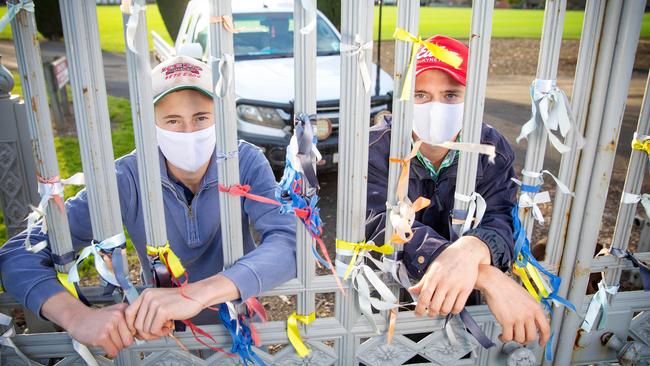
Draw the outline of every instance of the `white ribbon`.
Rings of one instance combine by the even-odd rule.
[[[47,246],[47,241],[42,241],[34,245],[31,244],[30,237],[34,227],[46,216],[46,208],[50,200],[57,196],[60,197],[61,202],[63,202],[64,193],[63,186],[68,185],[84,185],[84,177],[83,173],[77,173],[69,178],[50,183],[46,183],[38,182],[38,192],[40,196],[40,200],[37,207],[30,206],[32,211],[26,219],[27,221],[27,234],[24,243],[25,249],[33,253],[37,253]],[[46,234],[48,229],[46,221],[42,220],[41,233]]]
[[[80,343],[80,342],[73,338],[72,337],[72,342],[73,348],[82,359],[89,366],[99,366],[98,362],[97,361],[89,350],[85,345]]]
[[[478,193],[474,192],[470,195],[466,195],[455,191],[454,197],[459,200],[463,202],[468,202],[469,206],[467,210],[467,215],[463,224],[461,232],[461,235],[466,233],[470,228],[476,228],[481,222],[486,210],[487,206],[485,201],[483,197]],[[472,221],[475,223],[472,226]]]
[[[120,6],[120,9],[124,15],[125,14],[130,15],[126,25],[126,42],[128,47],[134,54],[138,54],[134,42],[136,32],[139,20],[140,13],[146,10],[146,7],[141,5],[137,3],[129,4],[131,0],[123,0]]]
[[[607,310],[609,303],[608,294],[615,296],[620,286],[607,286],[602,279],[598,284],[598,291],[593,296],[590,303],[583,322],[581,328],[587,332],[590,332],[595,324],[600,312],[601,316],[597,326],[597,330],[603,330],[606,322],[607,314]]]
[[[356,34],[354,40],[354,44],[349,44],[341,43],[340,47],[341,53],[347,53],[351,56],[357,56],[358,67],[366,93],[370,91],[371,86],[371,82],[370,73],[365,58],[366,51],[372,50],[372,41],[364,43],[362,42],[359,34]]]
[[[0,345],[13,349],[17,356],[19,358],[27,365],[40,365],[42,364],[33,361],[28,358],[15,344],[11,338],[15,336],[16,334],[15,330],[12,324],[12,318],[5,314],[0,313],[0,325],[9,327],[0,337]]]
[[[387,205],[390,210],[390,218],[394,233],[396,234],[405,242],[409,241],[412,236],[412,226],[415,220],[415,211],[409,199],[405,197],[405,201],[400,201],[396,206],[392,206],[387,203]]]
[[[571,116],[570,104],[565,93],[557,87],[556,80],[549,80],[535,79],[531,85],[531,103],[532,115],[531,119],[522,126],[521,131],[516,140],[518,144],[521,139],[525,138],[537,128],[537,117],[538,111],[544,127],[548,133],[549,140],[556,150],[563,154],[571,150],[571,148],[560,141],[560,139],[551,132],[559,130],[560,134],[563,138],[567,136],[568,132],[573,128],[578,140],[578,148],[582,148],[584,144],[584,139],[579,133]]]
[[[541,210],[538,205],[540,204],[547,203],[551,201],[550,196],[548,191],[543,191],[545,192],[533,193],[532,198],[528,192],[524,192],[520,195],[519,200],[519,208],[532,208],[532,214],[534,219],[543,225],[545,221]]]
[[[496,156],[495,146],[491,145],[477,143],[463,142],[446,141],[439,144],[434,144],[431,146],[437,146],[449,149],[454,150],[471,153],[476,153],[480,154],[487,155],[490,163],[494,163],[494,160]]]
[[[298,142],[296,137],[294,133],[291,138],[289,143],[287,147],[287,152],[286,157],[290,162],[293,169],[300,173],[304,173],[300,159],[298,157]],[[320,161],[322,158],[322,156],[318,149],[316,144],[312,144],[311,157],[312,161]]]
[[[237,311],[233,303],[227,300],[226,305],[231,319],[236,321],[237,324],[236,329],[236,334],[239,334],[240,330],[239,320]]]
[[[626,192],[623,192],[622,199],[622,204],[636,204],[640,202],[644,209],[647,216],[650,218],[650,194],[646,193],[642,194],[634,194]]]
[[[89,246],[84,248],[80,254],[79,257],[69,271],[68,281],[71,283],[79,282],[78,265],[89,256],[93,254],[95,267],[99,275],[106,281],[113,285],[118,287],[120,286],[112,270],[108,266],[104,260],[100,252],[102,250],[109,251],[120,246],[126,242],[126,238],[123,232],[121,232],[98,243],[94,242]]]
[[[538,179],[540,184],[543,183],[543,175],[545,174],[550,176],[555,182],[557,186],[561,193],[570,195],[575,197],[575,194],[570,190],[566,184],[565,184],[551,172],[547,170],[543,170],[539,172],[530,171],[526,169],[522,170],[522,175],[529,178]]]
[[[306,35],[310,33],[315,29],[316,25],[316,19],[317,17],[316,8],[312,0],[301,0],[301,4],[308,16],[311,20],[304,27],[299,30],[302,35]]]
[[[0,32],[2,32],[8,23],[12,21],[17,13],[22,9],[29,12],[34,12],[34,4],[32,0],[21,0],[17,3],[12,3],[7,0],[7,11],[4,15],[0,20]]]
[[[232,74],[234,62],[234,56],[231,54],[223,53],[221,58],[210,57],[210,62],[218,62],[218,66],[217,68],[219,77],[217,83],[216,83],[214,92],[219,98],[223,98],[230,87],[232,82]]]

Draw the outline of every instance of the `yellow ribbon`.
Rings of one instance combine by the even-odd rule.
[[[409,63],[406,75],[405,74],[400,100],[404,101],[410,99],[410,94],[413,70],[415,65],[417,53],[421,45],[425,47],[431,52],[431,54],[441,61],[453,67],[458,69],[463,61],[462,57],[455,52],[433,43],[422,40],[420,36],[416,37],[404,29],[399,27],[395,29],[393,36],[396,40],[413,43],[413,46]]]
[[[546,298],[549,296],[548,287],[545,283],[538,271],[531,263],[527,263],[526,267],[524,269],[516,264],[512,265],[515,272],[521,279],[524,286],[528,291],[537,301],[541,301],[542,298]]]
[[[287,318],[287,334],[290,342],[296,351],[299,357],[303,358],[311,353],[311,351],[304,343],[300,334],[298,327],[298,321],[306,325],[307,325],[314,321],[316,317],[315,313],[313,312],[308,315],[298,315],[295,311]]]
[[[639,150],[644,151],[648,154],[650,155],[650,139],[648,139],[642,140],[634,138],[632,142],[631,146],[633,150]]]
[[[179,278],[185,273],[185,269],[182,264],[179,258],[175,254],[167,243],[165,246],[157,247],[147,245],[147,254],[151,256],[158,256],[161,261],[169,268],[172,273],[173,277]]]
[[[364,242],[354,243],[336,239],[336,248],[343,250],[353,250],[354,252],[352,257],[347,268],[344,274],[344,280],[348,280],[347,279],[356,261],[358,254],[361,250],[370,251],[374,251],[386,255],[394,253],[394,248],[388,243],[378,246],[372,242],[368,243]]]
[[[76,289],[74,285],[74,283],[70,282],[68,278],[68,273],[61,272],[57,272],[57,277],[59,281],[75,298],[79,299],[79,297]]]

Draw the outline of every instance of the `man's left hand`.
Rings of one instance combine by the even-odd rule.
[[[419,296],[415,311],[416,315],[421,316],[427,314],[431,317],[440,315],[445,316],[450,313],[457,314],[461,312],[470,294],[475,287],[478,274],[478,265],[483,264],[490,264],[490,254],[488,246],[478,238],[471,236],[465,236],[460,238],[443,251],[431,264],[422,278],[416,285],[408,289],[408,291]]]

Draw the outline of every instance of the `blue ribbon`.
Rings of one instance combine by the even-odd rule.
[[[522,183],[520,188],[522,192],[537,193],[539,193],[541,189],[541,185],[530,185],[524,184]]]
[[[223,303],[219,305],[219,315],[224,326],[231,335],[232,341],[231,353],[237,353],[240,357],[245,366],[250,362],[262,366],[267,366],[252,349],[253,342],[250,329],[244,321],[243,315],[239,320],[231,318],[230,313],[226,304]]]
[[[459,314],[460,318],[464,325],[466,329],[481,345],[485,349],[489,349],[495,345],[487,335],[483,331],[473,318],[469,312],[464,308]],[[446,327],[448,322],[453,316],[453,314],[448,314],[445,320],[444,326]]]
[[[628,250],[624,250],[617,248],[613,247],[609,249],[609,253],[614,256],[620,259],[626,259],[632,262],[633,266],[639,269],[643,287],[645,291],[650,291],[650,267],[645,263],[640,261]]]
[[[547,361],[551,361],[553,358],[553,341],[555,333],[553,332],[552,332],[546,344],[545,349],[545,357]]]
[[[7,11],[4,16],[0,20],[0,32],[2,32],[8,23],[12,21],[17,13],[22,9],[29,12],[34,12],[34,4],[32,0],[22,0],[16,3],[7,2]]]
[[[532,264],[535,268],[548,277],[551,287],[552,287],[548,297],[541,297],[541,303],[551,312],[551,302],[555,301],[576,312],[576,308],[572,303],[558,295],[557,292],[561,284],[561,278],[546,270],[535,258],[532,254],[530,248],[530,244],[525,231],[519,219],[518,212],[519,208],[516,204],[513,208],[512,213],[515,243],[514,255],[516,264],[521,268],[525,268],[528,263]]]

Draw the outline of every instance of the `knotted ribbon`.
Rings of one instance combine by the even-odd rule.
[[[219,77],[215,86],[214,92],[217,97],[221,98],[225,97],[226,94],[232,83],[232,78],[234,66],[234,55],[227,53],[223,53],[220,58],[210,57],[210,62],[218,62],[217,68]]]
[[[356,34],[354,38],[353,44],[340,43],[340,48],[341,52],[348,54],[351,56],[357,56],[358,69],[361,76],[364,88],[366,93],[370,92],[371,85],[371,81],[370,74],[366,60],[366,52],[372,50],[372,41],[367,42],[363,43],[359,34]]]
[[[242,30],[241,29],[235,28],[232,16],[228,15],[223,15],[219,16],[214,16],[210,17],[210,23],[217,24],[217,23],[221,23],[224,29],[234,34],[234,33],[238,33]]]
[[[65,209],[63,199],[63,185],[84,185],[84,179],[83,173],[77,173],[69,178],[62,180],[57,176],[47,179],[41,177],[37,175],[38,185],[38,192],[40,196],[39,204],[35,207],[32,206],[32,211],[27,218],[27,235],[24,242],[25,249],[34,253],[39,252],[47,246],[47,241],[41,241],[35,245],[31,245],[30,238],[32,232],[34,228],[46,214],[46,208],[51,198],[57,205],[61,213],[65,213]],[[43,220],[41,230],[42,233],[47,233],[47,223]]]
[[[635,150],[643,151],[650,156],[650,136],[638,134],[639,133],[635,132],[633,138],[631,145],[632,149]]]
[[[141,5],[135,2],[131,5],[131,0],[122,0],[120,8],[123,14],[130,15],[126,25],[126,42],[128,47],[134,54],[138,54],[137,50],[135,46],[135,36],[140,16],[140,13],[145,11],[146,7]]]
[[[571,148],[560,141],[560,140],[552,131],[558,131],[563,138],[567,136],[568,132],[573,128],[578,140],[578,149],[584,145],[584,139],[579,133],[571,116],[570,104],[565,93],[557,87],[556,80],[549,80],[535,79],[532,83],[530,89],[532,101],[531,103],[532,115],[531,119],[522,126],[521,131],[516,140],[518,143],[521,139],[525,138],[537,128],[537,121],[538,113],[544,127],[547,131],[549,140],[556,150],[563,154],[571,150]]]
[[[294,348],[299,357],[303,358],[310,354],[311,350],[305,345],[300,334],[298,326],[299,322],[305,324],[303,325],[308,325],[314,321],[316,317],[315,313],[313,312],[307,315],[298,315],[295,311],[287,318],[287,333],[289,340],[291,344]]]
[[[466,211],[454,210],[454,219],[451,221],[455,224],[463,224],[460,232],[461,236],[467,232],[471,228],[476,228],[481,222],[487,208],[487,205],[484,198],[478,193],[474,192],[470,195],[466,195],[459,192],[455,192],[454,197],[463,202],[469,203],[468,209]]]
[[[614,286],[609,286],[605,283],[604,276],[598,284],[598,291],[593,296],[591,300],[583,322],[580,328],[587,332],[590,332],[595,324],[599,314],[601,315],[597,325],[597,330],[603,330],[606,323],[608,307],[610,302],[608,295],[615,296],[618,291],[619,287],[618,285]]]
[[[622,196],[622,200],[621,200],[623,204],[634,204],[641,203],[645,211],[646,216],[650,218],[650,194],[646,193],[642,194],[634,194],[626,192],[623,192]]]
[[[620,259],[626,259],[632,262],[633,266],[639,269],[644,291],[650,291],[650,266],[640,261],[635,257],[633,253],[628,250],[624,250],[612,247],[608,249],[610,254]]]
[[[403,79],[403,83],[400,100],[405,101],[410,99],[412,78],[418,52],[420,47],[424,47],[437,59],[455,68],[459,68],[463,60],[456,52],[450,51],[443,47],[433,43],[422,40],[420,36],[415,36],[404,29],[397,27],[394,32],[393,37],[397,40],[408,42],[413,44],[409,62],[406,74]]]
[[[12,21],[16,15],[20,10],[24,10],[28,12],[34,13],[35,7],[34,9],[34,4],[32,0],[21,0],[15,4],[7,0],[7,11],[0,20],[0,32],[2,32],[8,23]]]
[[[262,366],[266,365],[258,355],[253,351],[252,346],[254,342],[250,328],[243,315],[238,316],[232,304],[230,303],[223,303],[219,305],[219,315],[224,326],[228,331],[232,339],[231,353],[239,355],[242,362],[247,366],[250,362]]]
[[[515,178],[511,178],[511,180],[520,186],[521,192],[518,202],[519,208],[531,208],[532,215],[534,219],[543,225],[545,220],[541,211],[538,205],[541,204],[550,202],[550,195],[548,191],[540,192],[543,182],[543,175],[546,174],[552,177],[561,193],[574,196],[567,186],[548,170],[543,170],[539,172],[528,171],[524,169],[521,174],[524,176],[536,180],[538,184],[534,185],[525,184],[521,181]]]
[[[317,16],[316,7],[313,0],[301,0],[301,4],[310,19],[308,23],[304,27],[300,29],[300,34],[306,35],[310,33],[315,29],[316,25],[316,18]]]

